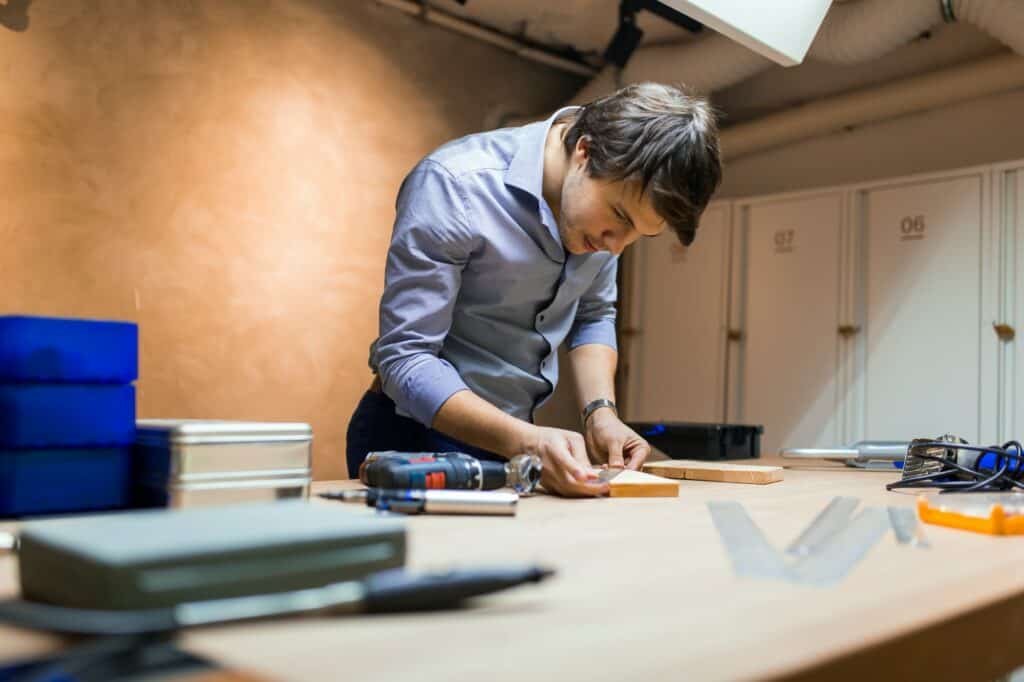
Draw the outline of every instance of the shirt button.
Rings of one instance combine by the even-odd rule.
[[[545,319],[545,315],[544,314],[540,314],[538,317],[538,321],[542,323]]]

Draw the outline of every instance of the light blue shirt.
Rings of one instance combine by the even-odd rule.
[[[553,213],[542,195],[543,153],[551,123],[564,109],[547,121],[468,136],[448,143],[420,162],[404,180],[397,201],[397,214],[387,259],[385,285],[380,305],[380,335],[370,348],[370,365],[381,378],[384,392],[397,404],[398,412],[430,426],[438,410],[451,395],[467,388],[510,415],[532,422],[534,410],[550,396],[558,379],[558,348],[566,339],[570,349],[593,342],[616,348],[615,315],[617,257],[607,252],[573,255],[564,250]]]

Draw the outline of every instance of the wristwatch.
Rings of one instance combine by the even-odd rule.
[[[589,417],[598,409],[606,407],[610,408],[617,414],[617,408],[614,402],[608,399],[600,398],[602,399],[595,399],[586,405],[581,414],[581,420],[583,428],[585,429]]]

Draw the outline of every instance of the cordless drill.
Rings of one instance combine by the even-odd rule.
[[[534,455],[519,455],[506,462],[485,461],[461,452],[446,452],[442,453],[382,451],[370,453],[359,468],[359,480],[368,487],[391,489],[439,489],[490,490],[508,486],[521,493],[532,493],[540,481],[542,465],[540,458]]]

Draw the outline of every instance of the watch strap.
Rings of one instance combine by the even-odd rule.
[[[606,407],[611,408],[617,415],[617,408],[614,402],[608,399],[600,398],[592,401],[586,405],[581,414],[581,419],[582,425],[585,429],[589,417],[598,409]]]

